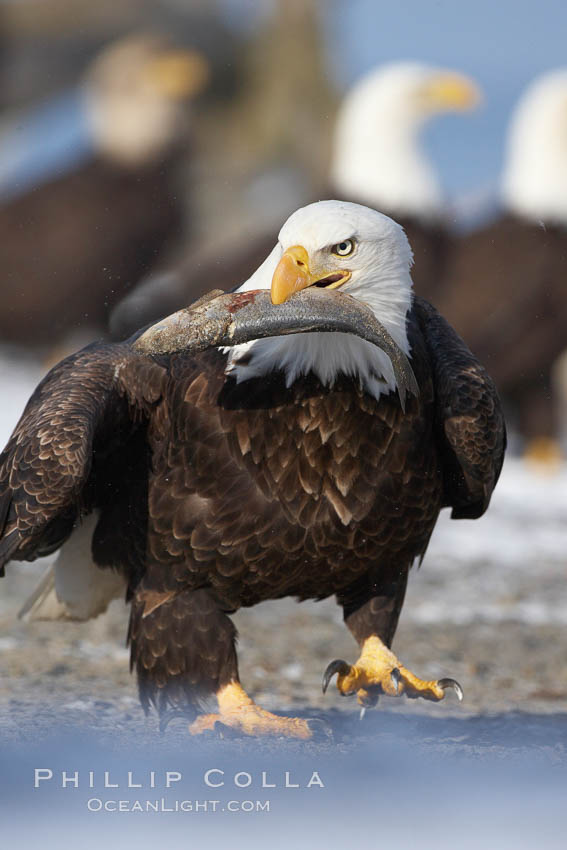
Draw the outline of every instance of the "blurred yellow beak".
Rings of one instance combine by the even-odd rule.
[[[308,253],[303,246],[299,245],[288,248],[283,254],[274,272],[271,287],[271,302],[276,305],[284,302],[294,293],[313,285],[318,285],[328,289],[336,289],[350,279],[351,271],[326,271],[314,274],[311,272]]]
[[[481,103],[482,95],[478,86],[469,77],[452,72],[437,75],[427,84],[425,92],[428,101],[434,109],[452,111],[465,111],[473,109]]]
[[[152,61],[148,68],[149,78],[158,91],[166,97],[173,99],[180,99],[197,95],[203,90],[209,78],[209,66],[206,60],[200,53],[192,51],[175,50],[166,52]]]

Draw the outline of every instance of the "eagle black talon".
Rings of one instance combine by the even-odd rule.
[[[246,737],[242,730],[231,726],[221,720],[217,720],[214,724],[213,729],[210,731],[219,738],[222,739],[236,739]]]
[[[182,719],[186,721],[194,720],[194,713],[187,711],[177,710],[175,711],[169,711],[160,715],[159,724],[159,730],[161,734],[164,734],[171,722],[176,719]]]
[[[399,692],[399,685],[401,681],[401,675],[399,669],[396,667],[391,671],[390,676],[392,683],[395,686],[396,696]]]
[[[334,733],[332,728],[328,722],[322,718],[307,718],[307,722],[310,730],[312,733],[312,740],[315,742],[330,742],[334,740]]]
[[[346,675],[351,671],[351,667],[348,663],[341,659],[337,659],[329,663],[323,675],[322,686],[323,695],[325,694],[332,678],[335,674]]]
[[[438,686],[444,690],[452,689],[456,694],[459,702],[463,702],[464,695],[463,690],[459,683],[453,678],[443,678],[437,681]]]

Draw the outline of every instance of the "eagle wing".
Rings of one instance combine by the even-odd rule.
[[[108,481],[100,482],[101,471],[112,470],[114,458],[128,452],[129,441],[137,434],[161,396],[165,371],[151,359],[136,353],[126,344],[111,345],[95,343],[64,360],[52,369],[33,393],[5,449],[0,456],[0,576],[8,559],[30,560],[54,551],[69,537],[78,518],[108,500]]]
[[[444,318],[424,299],[415,297],[415,310],[430,358],[435,391],[436,432],[441,453],[444,488],[444,505],[452,508],[452,518],[479,518],[486,509],[501,471],[506,443],[506,431],[500,401],[493,381],[465,344]]]

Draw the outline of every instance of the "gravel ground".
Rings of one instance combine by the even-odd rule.
[[[461,705],[451,693],[442,704],[384,698],[375,712],[369,713],[362,725],[379,729],[381,716],[447,718],[453,720],[511,712],[535,714],[567,714],[566,627],[561,623],[529,623],[516,619],[421,622],[415,615],[439,601],[439,576],[423,568],[412,575],[411,585],[395,644],[396,652],[406,665],[427,679],[450,674],[462,684],[466,698]],[[11,738],[27,735],[31,726],[37,734],[37,723],[47,731],[56,718],[64,723],[89,723],[106,728],[116,722],[122,727],[132,723],[150,728],[154,720],[145,721],[138,705],[135,683],[128,670],[128,652],[125,646],[128,611],[121,602],[114,602],[107,613],[88,623],[27,623],[16,619],[17,609],[37,579],[38,567],[13,565],[2,583],[0,610],[0,650],[3,670],[0,680],[0,736]],[[337,656],[355,661],[356,646],[341,621],[340,609],[331,601],[301,604],[285,600],[264,604],[236,614],[242,680],[259,703],[273,710],[310,710],[326,714],[357,716],[354,699],[341,698],[332,686],[324,697],[321,691],[321,675],[328,662]],[[559,569],[554,575],[558,594],[565,577]],[[457,567],[448,581],[463,583]],[[537,594],[538,574],[534,575],[532,591]],[[413,597],[419,597],[422,605],[413,609]]]

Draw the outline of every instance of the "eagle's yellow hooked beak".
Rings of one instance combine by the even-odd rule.
[[[481,90],[472,79],[456,72],[443,72],[433,76],[426,85],[424,93],[429,106],[435,111],[467,111],[476,108],[482,100]]]
[[[209,64],[203,55],[195,51],[189,50],[170,50],[154,58],[146,69],[148,78],[162,95],[173,100],[197,96],[205,87],[210,75]]]
[[[324,270],[318,269],[311,271],[309,256],[304,246],[299,245],[288,248],[283,254],[277,265],[272,279],[271,290],[271,302],[276,305],[284,302],[294,293],[313,285],[317,285],[329,289],[336,289],[350,279],[352,272],[345,270]]]

